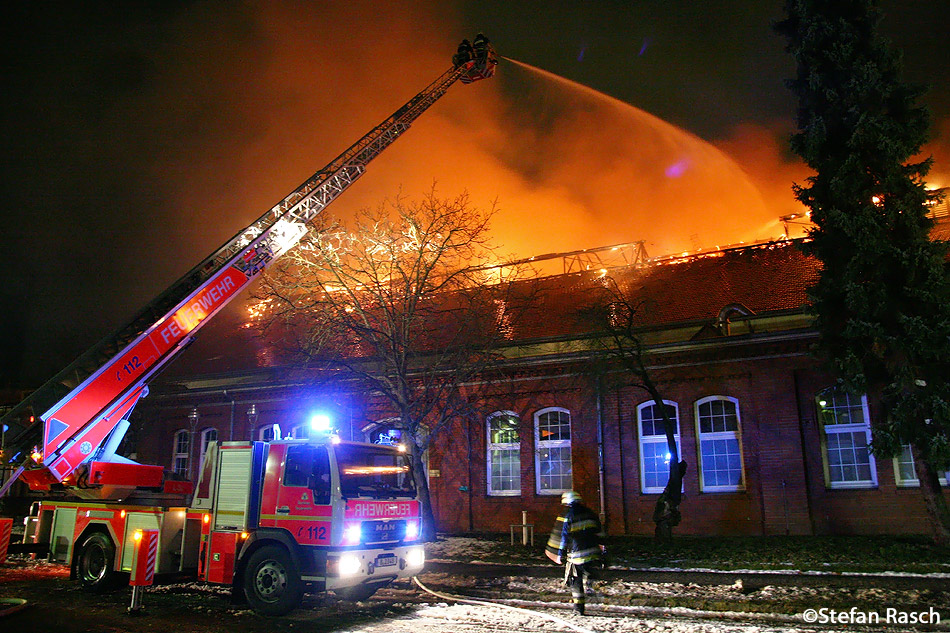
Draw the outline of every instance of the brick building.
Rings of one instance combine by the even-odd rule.
[[[682,520],[677,534],[827,534],[927,532],[927,521],[909,451],[894,459],[869,453],[870,421],[878,413],[873,397],[839,391],[809,353],[817,337],[805,312],[805,289],[817,273],[817,264],[788,241],[644,263],[611,270],[609,274],[638,299],[651,371],[679,425],[679,452],[689,465],[683,484]],[[543,531],[554,520],[562,490],[575,489],[603,516],[610,534],[652,534],[652,510],[667,478],[667,449],[655,403],[620,371],[592,363],[591,335],[570,315],[585,293],[601,284],[602,271],[560,274],[539,280],[535,317],[508,324],[505,380],[492,380],[478,398],[479,415],[454,421],[435,436],[426,459],[434,511],[440,532],[505,532],[522,521],[522,511]],[[288,367],[262,366],[266,351],[253,341],[233,341],[236,330],[212,327],[204,336],[219,338],[236,358],[226,372],[213,372],[199,362],[158,380],[135,414],[133,444],[140,462],[162,464],[194,479],[205,446],[209,440],[268,439],[276,422],[284,434],[305,435],[309,417],[318,410],[332,416],[343,437],[372,441],[399,428],[379,399],[340,385],[322,384],[318,375]]]

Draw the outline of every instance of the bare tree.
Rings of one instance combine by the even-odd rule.
[[[672,530],[681,520],[680,508],[682,483],[688,464],[680,458],[675,436],[677,431],[675,422],[670,415],[670,407],[664,403],[663,397],[646,364],[644,346],[637,323],[642,306],[632,298],[629,290],[625,291],[613,277],[603,277],[601,285],[590,301],[579,310],[580,316],[588,325],[592,325],[600,336],[596,340],[600,350],[599,360],[606,360],[608,366],[619,366],[622,372],[618,379],[625,385],[641,389],[651,397],[661,417],[670,456],[669,463],[669,479],[655,506],[653,517],[656,538],[672,539]]]
[[[270,342],[304,357],[310,364],[358,381],[382,398],[395,415],[409,447],[423,514],[423,538],[432,539],[436,531],[422,456],[434,436],[451,418],[470,414],[471,384],[484,381],[494,363],[496,345],[506,337],[507,284],[499,284],[487,265],[495,263],[488,232],[495,205],[485,212],[473,207],[466,193],[452,199],[437,198],[434,188],[418,202],[408,202],[401,197],[374,210],[363,209],[347,232],[341,225],[312,231],[301,247],[291,252],[265,277],[257,298],[266,309],[257,321]]]

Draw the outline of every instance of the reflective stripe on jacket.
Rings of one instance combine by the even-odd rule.
[[[560,556],[561,560],[575,564],[584,564],[601,558],[602,554],[600,546],[603,541],[604,535],[599,519],[591,510],[578,501],[567,507],[565,513],[557,518],[546,546],[546,550],[552,554]]]

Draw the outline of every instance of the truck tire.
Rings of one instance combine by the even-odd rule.
[[[100,532],[92,532],[82,543],[79,549],[76,560],[76,572],[82,589],[92,593],[102,593],[115,588],[118,584],[119,574],[114,570],[116,550],[114,545],[108,536]]]
[[[262,615],[277,616],[289,613],[300,605],[304,592],[304,586],[289,553],[281,546],[267,545],[254,552],[250,557],[244,571],[244,592],[248,602],[254,611]]]

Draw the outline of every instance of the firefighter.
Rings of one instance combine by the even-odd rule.
[[[546,555],[557,564],[566,563],[565,574],[565,583],[571,589],[574,608],[580,615],[584,615],[585,607],[585,585],[590,577],[593,569],[601,564],[605,548],[603,541],[605,535],[598,517],[581,502],[581,496],[573,490],[562,494],[561,503],[566,507],[562,515],[557,518],[545,548]]]
[[[483,67],[485,66],[487,60],[489,44],[488,38],[483,33],[478,33],[475,38],[472,45],[473,46],[474,56],[476,63]]]
[[[453,58],[454,66],[457,68],[474,58],[474,51],[473,46],[468,39],[463,39],[459,45],[456,54]]]

